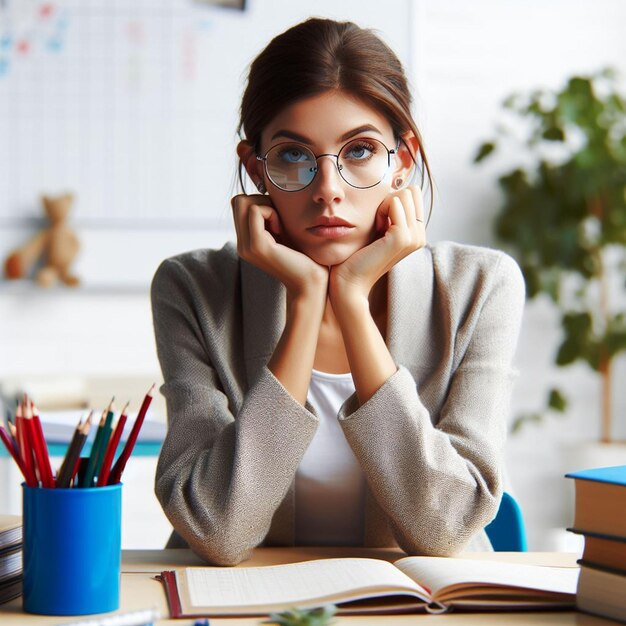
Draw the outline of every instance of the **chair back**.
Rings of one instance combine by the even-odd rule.
[[[495,551],[527,551],[527,543],[524,522],[520,506],[510,493],[504,492],[501,501],[500,506],[495,518],[484,528]]]

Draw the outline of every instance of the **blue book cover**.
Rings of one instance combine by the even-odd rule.
[[[615,466],[582,470],[568,473],[565,476],[569,478],[614,484],[619,485],[626,486],[626,465]]]

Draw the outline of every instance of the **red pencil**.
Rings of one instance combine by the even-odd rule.
[[[131,432],[123,450],[116,462],[112,470],[107,484],[112,485],[120,482],[122,473],[135,445],[138,435],[148,409],[153,398],[153,394],[155,389],[154,383],[144,398],[138,414],[132,428]]]
[[[127,410],[129,403],[127,403],[123,409],[114,431],[108,443],[104,457],[102,466],[97,478],[97,486],[106,486],[111,470],[111,465],[121,437],[127,418]]]
[[[43,451],[41,447],[41,442],[36,431],[31,408],[26,396],[23,404],[24,420],[25,427],[28,434],[28,438],[34,457],[33,467],[34,467],[37,477],[43,487],[49,487],[49,484],[45,481]]]
[[[37,487],[38,483],[33,461],[33,454],[29,436],[29,430],[25,423],[21,404],[19,402],[16,413],[16,427],[17,441],[21,458],[26,472],[26,482],[29,487]]]
[[[5,446],[18,466],[25,479],[28,485],[28,479],[27,472],[22,460],[19,455],[19,451],[14,448],[13,443],[9,434],[5,430],[1,425],[0,428],[0,436]],[[36,486],[34,485],[29,485],[30,486]]]
[[[47,445],[44,437],[38,411],[32,400],[30,406],[32,412],[33,426],[38,443],[38,447],[40,451],[40,472],[42,475],[42,482],[45,488],[55,488],[55,483],[50,461]]]

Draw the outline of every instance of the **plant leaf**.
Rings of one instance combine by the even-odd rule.
[[[474,163],[479,163],[495,150],[496,145],[492,142],[485,142],[480,146],[474,159]]]
[[[565,412],[567,405],[567,399],[563,395],[559,389],[553,388],[549,391],[548,406],[554,410],[561,413]]]

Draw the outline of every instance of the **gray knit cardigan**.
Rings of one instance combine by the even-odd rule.
[[[489,547],[483,528],[495,516],[502,490],[503,454],[514,371],[512,363],[524,305],[524,283],[518,266],[508,255],[494,250],[445,242],[419,249],[392,268],[389,274],[386,343],[399,369],[361,406],[354,394],[344,404],[337,419],[367,479],[363,545],[375,547],[400,546],[407,554],[450,555],[464,549]],[[285,288],[276,280],[238,257],[233,243],[219,250],[197,250],[164,260],[154,276],[151,293],[156,344],[164,381],[161,391],[167,402],[168,431],[157,466],[154,490],[175,531],[169,545],[187,545],[211,564],[233,565],[247,558],[258,545],[294,545],[294,476],[319,423],[312,406],[301,406],[266,368],[285,324]]]

